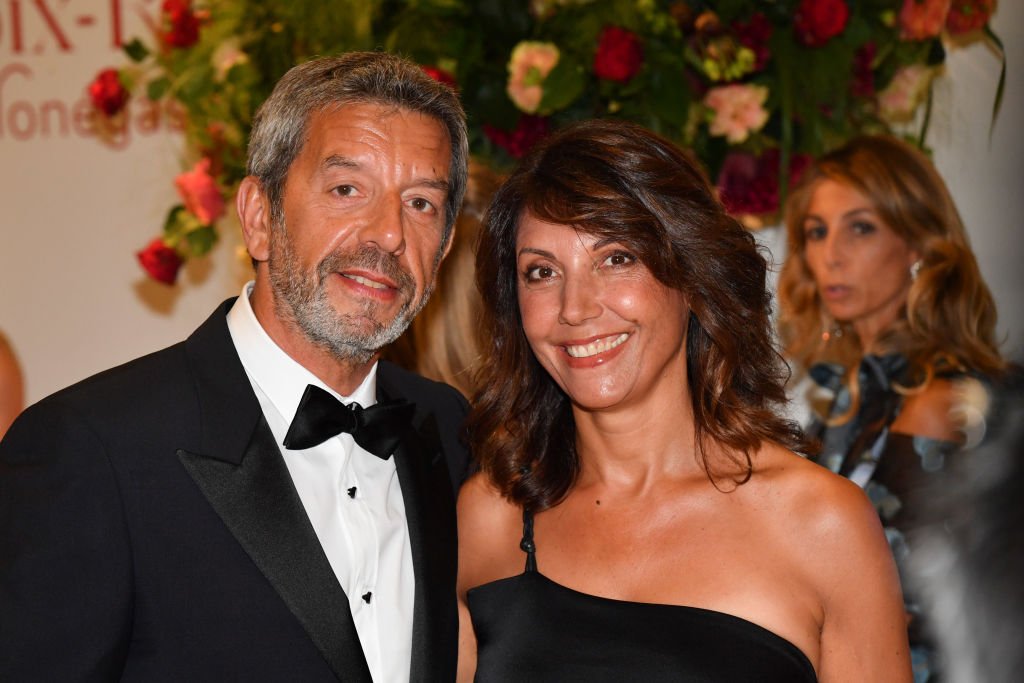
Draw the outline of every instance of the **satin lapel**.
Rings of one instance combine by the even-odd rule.
[[[216,512],[305,629],[339,679],[346,681],[371,681],[346,596],[332,570],[295,489],[279,449],[266,422],[231,343],[224,318],[229,302],[188,340],[188,351],[195,371],[203,423],[202,454],[179,450],[178,457]]]
[[[434,415],[417,407],[417,412],[394,455],[407,518],[415,577],[415,589],[412,646],[411,682],[438,680],[438,673],[448,668],[448,650],[454,649],[457,632],[450,628],[455,618],[451,612],[454,605],[456,565],[455,502]],[[378,378],[378,388],[381,399],[402,397],[393,387],[382,386]]]

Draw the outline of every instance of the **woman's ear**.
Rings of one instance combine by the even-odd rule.
[[[244,241],[250,257],[257,262],[262,262],[268,260],[270,247],[271,215],[269,202],[258,180],[252,176],[247,176],[241,181],[236,198],[236,208],[239,218]]]

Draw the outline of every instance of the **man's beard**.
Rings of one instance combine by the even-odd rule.
[[[378,350],[396,340],[425,305],[433,289],[438,259],[434,263],[434,270],[419,301],[414,301],[416,290],[414,278],[400,265],[398,257],[363,243],[353,252],[333,252],[318,264],[314,275],[304,271],[282,221],[272,229],[268,268],[271,285],[275,295],[275,311],[280,318],[294,321],[309,341],[327,350],[339,361],[358,364],[367,363]],[[352,268],[364,269],[381,273],[397,284],[397,293],[402,305],[391,321],[379,321],[378,316],[383,304],[366,298],[358,312],[339,313],[330,302],[325,283],[331,275]]]

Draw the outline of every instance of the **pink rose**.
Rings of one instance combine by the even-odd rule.
[[[121,111],[128,102],[128,93],[121,82],[118,71],[111,68],[101,70],[88,87],[89,97],[94,107],[102,112],[107,116],[113,116]]]
[[[158,237],[154,239],[142,250],[136,254],[140,264],[150,277],[159,282],[169,285],[174,285],[179,270],[183,263],[183,259],[175,250],[164,243],[163,239]]]
[[[798,37],[805,45],[813,47],[824,45],[827,41],[843,32],[849,17],[849,8],[844,0],[801,0],[794,19],[794,27]]]
[[[936,36],[943,30],[952,0],[904,0],[902,8],[899,14],[900,38],[906,40],[925,40]]]
[[[210,225],[223,215],[225,207],[224,200],[213,178],[210,174],[211,160],[207,157],[198,161],[192,170],[179,174],[175,180],[175,184],[180,195],[184,201],[186,209],[195,216],[205,225]]]
[[[899,68],[887,87],[878,94],[878,100],[879,114],[886,120],[892,122],[904,122],[911,119],[918,106],[925,96],[934,73],[933,68],[920,64],[913,64]]]
[[[735,144],[745,141],[751,132],[756,132],[764,126],[769,116],[763,105],[768,97],[768,87],[750,84],[732,84],[711,88],[705,96],[704,103],[714,114],[709,129],[712,135],[725,137],[729,143]]]
[[[638,36],[630,31],[618,26],[606,26],[602,30],[594,59],[593,67],[595,75],[599,78],[624,83],[630,81],[639,71],[643,63],[643,49]]]
[[[946,29],[952,35],[959,35],[983,28],[989,20],[995,8],[995,0],[952,0],[946,22]]]
[[[527,113],[536,113],[543,97],[543,84],[544,80],[559,60],[560,52],[554,44],[534,41],[522,41],[514,49],[508,64],[509,78],[506,90],[510,98],[519,109]]]

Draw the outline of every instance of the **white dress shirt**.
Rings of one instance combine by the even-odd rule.
[[[254,282],[248,282],[227,317],[228,328],[235,347],[283,457],[303,505],[339,583],[347,595],[357,631],[374,682],[405,682],[409,680],[414,596],[414,577],[405,508],[393,456],[386,461],[360,448],[346,432],[306,450],[288,450],[282,443],[307,384],[319,386],[346,403],[356,401],[365,408],[376,403],[376,364],[352,396],[340,396],[276,345],[256,319],[248,299]]]

